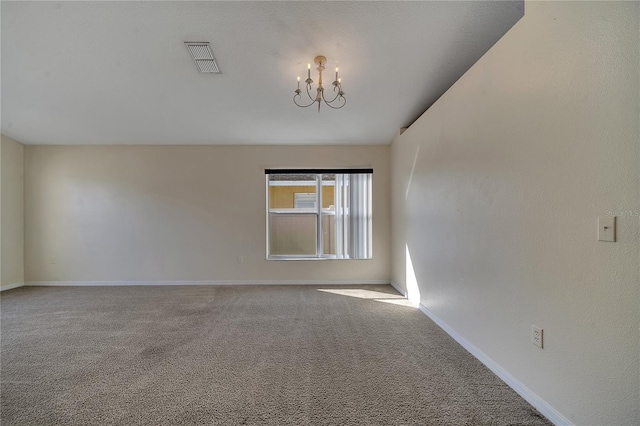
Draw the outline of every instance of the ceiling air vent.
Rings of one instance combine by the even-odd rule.
[[[216,62],[215,58],[208,42],[185,42],[185,45],[189,51],[200,73],[207,73],[220,74],[221,72]]]

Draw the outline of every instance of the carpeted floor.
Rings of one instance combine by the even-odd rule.
[[[1,293],[1,426],[22,425],[434,425],[546,425],[550,423],[418,310],[404,305],[402,297],[390,286],[221,286],[219,287],[25,287]]]

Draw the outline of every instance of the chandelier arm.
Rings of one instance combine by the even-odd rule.
[[[309,98],[310,99],[314,102],[315,102],[318,100],[314,97],[312,97],[309,90],[311,89],[311,84],[307,84],[306,87],[306,91]]]
[[[316,101],[311,102],[310,104],[306,105],[299,104],[296,100],[296,97],[301,97],[300,93],[293,96],[293,101],[297,106],[305,108],[312,106]]]
[[[338,99],[339,97],[343,97],[342,96],[339,91],[332,100],[329,101],[324,98],[324,94],[323,93],[323,98],[324,102],[328,104],[332,103]]]
[[[342,96],[340,96],[339,99],[341,99],[343,103],[339,106],[334,106],[330,103],[325,101],[325,104],[331,108],[334,109],[339,109],[345,106],[346,104],[346,98]],[[331,102],[333,102],[332,100]],[[334,100],[335,102],[335,99]]]

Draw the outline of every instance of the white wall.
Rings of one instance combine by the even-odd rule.
[[[25,153],[25,240],[26,248],[25,271],[27,281],[244,281],[390,281],[389,146],[327,147],[259,146],[27,146]],[[344,261],[265,261],[265,167],[357,167],[374,168],[374,260]],[[243,255],[244,263],[238,264],[237,257]]]
[[[0,285],[3,289],[17,285],[21,285],[24,281],[24,266],[23,262],[24,244],[24,184],[23,161],[23,145],[1,135],[0,198],[0,204],[2,211],[0,218]]]
[[[640,199],[639,2],[527,2],[525,16],[429,110],[392,144],[393,281],[415,293],[405,254],[408,250],[422,303],[427,310],[572,422],[587,425],[640,425],[639,365]],[[596,242],[597,217],[619,211],[617,243]],[[531,324],[544,328],[545,349],[540,349],[530,343]]]

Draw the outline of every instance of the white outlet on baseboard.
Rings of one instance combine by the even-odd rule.
[[[537,346],[541,348],[543,348],[543,329],[538,327],[534,325],[532,325],[532,343]]]

